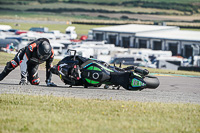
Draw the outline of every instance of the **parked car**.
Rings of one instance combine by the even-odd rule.
[[[153,65],[152,63],[149,59],[148,57],[140,55],[119,55],[115,57],[111,60],[110,64],[111,63],[112,64],[116,63],[114,64],[118,64],[122,63],[124,65],[130,65],[139,66],[143,67],[156,68],[156,64],[154,63]]]
[[[43,33],[47,33],[48,32],[48,28],[46,27],[41,27],[43,28],[39,27],[33,27],[28,30],[31,31]]]
[[[20,35],[24,33],[27,33],[27,31],[19,30],[15,32],[16,35]]]
[[[19,29],[10,29],[7,31],[16,33],[18,30]]]
[[[13,28],[9,25],[0,25],[0,31],[7,31]]]

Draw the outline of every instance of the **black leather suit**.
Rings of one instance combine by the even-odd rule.
[[[54,53],[53,49],[51,49],[51,53],[50,57],[46,60],[40,60],[37,55],[37,48],[39,44],[43,41],[45,41],[49,42],[49,40],[45,38],[41,38],[39,39],[28,44],[29,45],[19,50],[19,52],[15,55],[14,59],[7,63],[7,65],[2,73],[5,72],[6,76],[19,65],[20,65],[21,74],[21,78],[27,78],[27,79],[30,83],[34,85],[38,85],[40,82],[40,80],[38,76],[38,70],[39,64],[46,62],[46,82],[49,81],[49,82],[51,81],[51,77],[52,75],[50,71],[51,65],[54,57]]]

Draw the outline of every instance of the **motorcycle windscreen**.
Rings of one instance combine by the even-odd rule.
[[[146,85],[141,76],[137,74],[135,74],[131,72],[114,72],[112,73],[111,74],[111,78],[110,82],[114,84],[115,85],[119,85],[128,90],[139,90],[141,89]]]

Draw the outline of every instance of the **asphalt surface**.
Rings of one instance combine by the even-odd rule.
[[[47,87],[45,83],[45,76],[46,74],[44,70],[39,70],[39,74],[41,81],[40,86],[28,85],[24,86],[18,85],[20,78],[20,72],[19,67],[13,71],[2,81],[0,81],[0,94],[8,93],[11,94],[17,94],[40,95],[50,95],[66,97],[82,98],[91,99],[118,100],[133,101],[150,102],[154,102],[177,103],[191,103],[200,104],[200,77],[186,77],[176,76],[178,77],[172,76],[158,76],[160,82],[160,86],[156,89],[145,89],[141,91],[129,91],[122,88],[119,90],[114,90],[111,88],[107,89],[103,89],[103,86],[98,88],[90,87],[91,88],[75,87],[70,87],[66,85],[60,80],[58,76],[54,75],[53,74],[52,81],[58,85],[57,87]],[[0,67],[0,71],[2,71],[4,67]]]

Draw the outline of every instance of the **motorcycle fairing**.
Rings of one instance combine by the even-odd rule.
[[[76,68],[79,66],[75,65],[73,64],[75,63],[70,64],[72,63],[67,64],[65,62],[64,64],[60,64],[57,66],[58,74],[61,80],[66,84],[78,86],[78,85],[82,85],[82,80],[80,80],[81,77],[79,75],[79,68]]]
[[[128,89],[131,90],[137,90],[145,87],[146,85],[146,83],[140,75],[136,73],[132,72],[130,78],[130,85]]]
[[[88,84],[98,85],[103,83],[107,81],[109,81],[110,77],[110,71],[113,71],[96,62],[92,62],[84,66],[82,71],[81,76]]]

